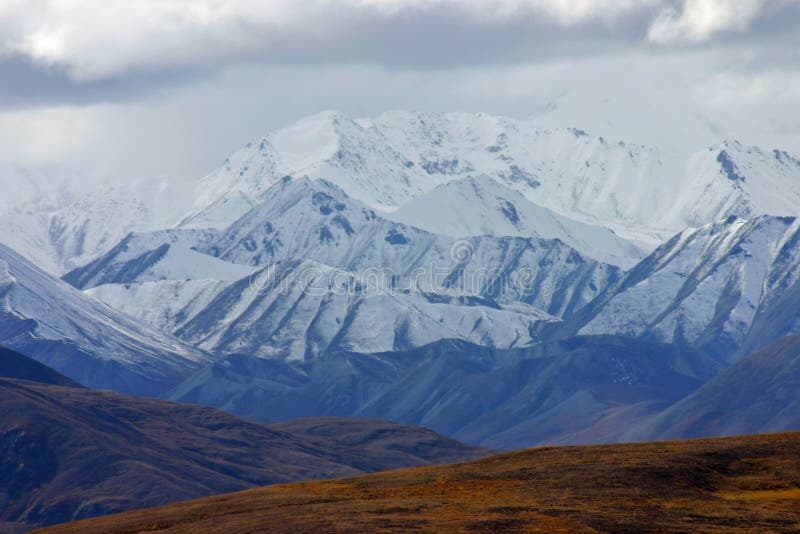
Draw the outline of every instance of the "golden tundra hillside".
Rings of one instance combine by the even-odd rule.
[[[462,464],[400,470],[353,478],[272,486],[56,526],[44,532],[91,532],[95,533],[170,532],[237,533],[275,531],[308,532],[478,531],[583,532],[754,532],[800,532],[800,432],[653,443],[573,447],[544,447],[508,453]]]

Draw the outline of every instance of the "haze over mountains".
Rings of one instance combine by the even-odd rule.
[[[800,249],[800,159],[784,151],[723,140],[678,160],[673,151],[600,136],[573,126],[540,128],[534,122],[479,114],[395,111],[368,120],[325,111],[268,134],[236,152],[173,203],[165,202],[163,186],[134,184],[75,200],[41,199],[1,214],[13,230],[2,235],[4,264],[2,341],[91,386],[211,405],[260,422],[321,415],[376,417],[423,425],[467,441],[503,448],[549,442],[584,443],[661,435],[654,422],[746,361],[758,368],[769,345],[800,331],[798,280]],[[780,394],[759,413],[788,427],[795,423],[779,415],[794,399]],[[727,418],[735,403],[721,396],[718,417]],[[698,433],[750,426],[700,425]]]

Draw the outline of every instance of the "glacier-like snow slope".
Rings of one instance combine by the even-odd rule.
[[[603,262],[627,268],[631,267],[646,255],[644,251],[629,241],[621,238],[608,228],[578,222],[530,202],[520,193],[487,176],[479,176],[453,181],[437,187],[429,192],[409,201],[398,209],[387,214],[387,218],[434,233],[457,237],[491,235],[539,237],[546,239],[559,239],[582,254]]]
[[[134,318],[166,332],[172,332],[212,302],[216,296],[230,285],[229,281],[202,278],[195,280],[168,280],[102,284],[84,291],[88,295]]]
[[[7,182],[13,184],[5,202],[0,203],[0,241],[28,258],[40,267],[58,276],[90,261],[109,250],[131,231],[153,230],[172,226],[188,206],[181,203],[183,187],[175,181],[163,180],[144,180],[137,183],[97,186],[85,184],[78,186],[79,180],[73,178],[70,185],[56,176],[28,176],[23,169],[0,167],[0,185]]]
[[[374,119],[353,119],[339,112],[323,112],[269,134],[231,155],[221,167],[198,182],[194,210],[181,223],[187,227],[226,226],[248,209],[249,203],[286,175],[325,178],[374,209],[392,210],[448,181],[485,174],[518,191],[534,203],[576,220],[611,228],[621,237],[635,239],[652,246],[688,226],[705,224],[734,215],[745,217],[762,214],[800,215],[800,160],[784,151],[767,151],[728,140],[709,147],[699,147],[688,159],[677,161],[673,152],[593,135],[576,128],[536,128],[534,119],[518,120],[481,114],[390,111]]]
[[[118,199],[107,195],[107,191],[99,191],[76,199],[66,194],[50,203],[40,201],[12,208],[0,216],[0,225],[3,229],[2,242],[21,253],[49,272],[59,275],[91,260],[117,243],[123,236],[137,227],[149,212],[143,202],[133,197]]]
[[[63,279],[77,288],[82,289],[108,283],[123,283],[165,280],[213,280],[230,281],[239,279],[252,272],[253,268],[223,261],[202,252],[198,252],[196,248],[212,242],[219,238],[219,233],[213,230],[182,230],[130,233],[99,259],[66,274]]]
[[[20,255],[0,244],[0,344],[15,349],[52,367],[87,386],[137,394],[159,394],[209,359],[204,353],[181,342],[175,337],[144,325],[80,292],[36,267]]]
[[[581,334],[616,334],[636,337],[645,336],[663,341],[691,345],[731,362],[745,352],[753,351],[780,337],[800,331],[800,219],[789,217],[762,216],[747,220],[734,218],[682,232],[663,245],[623,277],[621,281],[581,312]]]
[[[224,231],[218,240],[198,249],[230,262],[257,266],[281,259],[304,258],[357,273],[369,281],[376,270],[409,287],[430,291],[448,289],[460,294],[484,296],[524,302],[555,316],[567,315],[583,306],[619,276],[620,269],[584,257],[560,241],[531,238],[479,236],[461,240],[432,234],[410,226],[389,221],[326,180],[284,179],[262,195],[261,202]]]
[[[517,301],[559,317],[570,314],[584,306],[621,275],[619,268],[584,257],[560,241],[533,238],[480,236],[462,240],[437,235],[387,220],[325,180],[288,179],[280,181],[262,195],[258,204],[224,231],[179,229],[148,234],[134,234],[105,256],[66,275],[65,279],[82,290],[102,284],[140,282],[156,279],[146,273],[157,268],[168,239],[179,239],[196,252],[202,252],[230,263],[260,267],[282,260],[307,259],[355,273],[361,283],[376,285],[391,284],[424,292],[486,297],[496,300]],[[159,279],[187,279],[167,276]]]
[[[450,296],[360,285],[355,275],[308,260],[286,260],[262,269],[239,281],[227,284],[205,280],[148,282],[129,284],[108,284],[89,289],[87,293],[135,317],[175,334],[188,343],[217,354],[237,353],[285,360],[306,361],[332,349],[363,353],[403,350],[445,339],[460,339],[487,346],[507,348],[532,344],[542,323],[558,320],[530,306],[519,303],[504,305],[489,299]]]

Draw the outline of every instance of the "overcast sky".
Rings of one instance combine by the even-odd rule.
[[[0,0],[0,161],[32,168],[55,166],[126,180],[141,176],[199,177],[218,165],[230,151],[276,127],[324,109],[337,109],[353,115],[375,115],[387,109],[456,110],[541,118],[543,124],[573,126],[635,142],[707,142],[715,137],[736,137],[747,143],[783,148],[800,154],[800,2],[796,0],[484,0]]]

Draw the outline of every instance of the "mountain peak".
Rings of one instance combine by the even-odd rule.
[[[699,226],[734,214],[746,217],[763,213],[794,214],[800,201],[796,194],[777,194],[800,175],[800,163],[779,151],[777,157],[734,140],[724,140],[708,149],[700,149],[685,161],[658,148],[595,136],[580,127],[540,128],[534,120],[520,120],[478,113],[393,110],[372,118],[355,119],[337,111],[324,111],[267,134],[264,139],[231,156],[227,164],[200,181],[194,211],[207,210],[222,197],[255,199],[284,176],[324,178],[371,208],[390,212],[448,182],[467,179],[472,183],[491,185],[483,175],[517,191],[530,201],[576,221],[611,228],[617,235],[653,246],[686,226]],[[248,209],[242,201],[229,202],[238,208],[224,221],[214,216],[220,227],[229,224]]]
[[[644,256],[644,251],[632,243],[616,235],[609,229],[576,221],[541,206],[529,200],[520,192],[492,177],[484,174],[469,176],[440,185],[430,192],[413,199],[397,210],[385,216],[389,219],[420,228],[432,233],[456,237],[466,237],[483,235],[533,237],[544,239],[556,239],[587,256],[609,264],[630,267]]]

